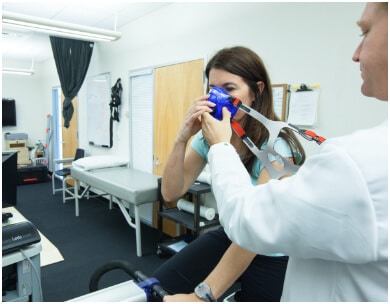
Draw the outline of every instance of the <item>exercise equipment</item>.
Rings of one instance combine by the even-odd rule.
[[[163,301],[164,296],[168,294],[161,286],[159,281],[154,278],[150,278],[140,271],[136,271],[129,262],[122,260],[112,260],[97,269],[90,278],[89,289],[91,293],[70,300],[67,302],[114,302],[118,301],[135,302],[143,302],[150,301],[153,296],[156,301]],[[131,276],[133,280],[126,281],[122,283],[109,287],[103,289],[99,289],[99,282],[102,276],[108,272],[117,269],[122,270]]]

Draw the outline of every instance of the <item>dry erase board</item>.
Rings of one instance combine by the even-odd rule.
[[[87,119],[88,129],[87,131],[89,144],[102,147],[110,147],[110,105],[109,107],[110,99],[110,85],[111,81],[110,73],[106,73],[100,75],[94,76],[87,79]]]

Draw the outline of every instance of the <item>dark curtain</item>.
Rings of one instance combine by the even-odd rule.
[[[78,93],[83,83],[89,66],[93,50],[94,43],[90,42],[71,39],[55,37],[50,36],[51,45],[61,85],[61,88],[65,98],[63,105],[63,111],[64,125],[67,129],[69,127],[69,123],[73,115],[74,109],[71,101]]]

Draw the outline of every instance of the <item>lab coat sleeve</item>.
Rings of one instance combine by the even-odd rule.
[[[375,215],[365,181],[358,167],[345,151],[332,144],[325,145],[319,154],[309,159],[294,176],[280,180],[272,180],[263,185],[253,186],[246,170],[233,147],[227,143],[220,143],[212,146],[208,155],[212,178],[213,191],[217,202],[221,222],[226,232],[232,241],[249,250],[262,254],[281,252],[287,255],[303,258],[318,258],[337,261],[347,260],[351,263],[363,263],[377,259],[376,249],[377,235]]]

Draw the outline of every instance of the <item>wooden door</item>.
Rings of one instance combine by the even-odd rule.
[[[185,115],[195,98],[203,94],[203,70],[204,66],[203,59],[199,60],[193,61],[155,69],[154,75],[154,174],[158,175],[162,175],[163,170],[165,163],[172,148],[175,137],[183,121]]]
[[[69,124],[69,127],[67,128],[64,127],[64,120],[62,116],[62,144],[63,158],[70,158],[74,157],[76,149],[78,148],[78,100],[77,95],[74,99],[73,97],[72,103],[74,108],[74,112]],[[62,95],[62,105],[64,100],[64,96]]]
[[[153,154],[154,160],[154,174],[162,176],[164,166],[171,150],[177,133],[183,121],[185,115],[196,97],[204,94],[203,75],[204,59],[197,60],[154,69],[154,150]],[[176,237],[176,224],[168,223],[164,219],[164,232]]]
[[[62,115],[62,151],[63,153],[62,158],[73,158],[78,147],[78,100],[77,96],[71,100],[74,108],[74,112],[72,117],[69,123],[69,127],[67,128],[64,127],[64,120]],[[66,183],[73,186],[73,180],[70,180]],[[64,98],[62,94],[61,99],[62,100],[61,104],[63,104]]]

